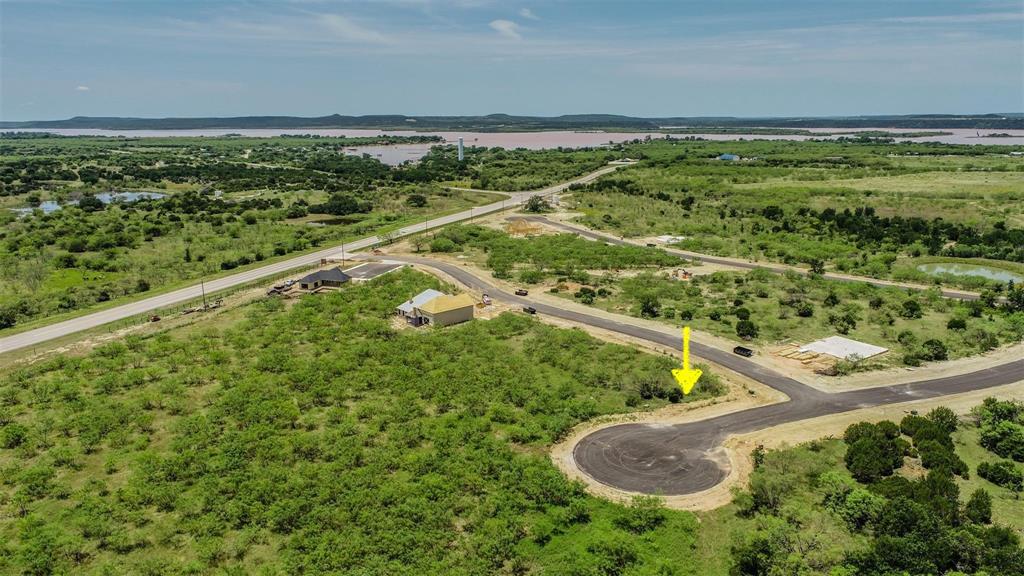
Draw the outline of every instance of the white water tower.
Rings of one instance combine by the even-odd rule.
[[[458,137],[458,159],[461,163],[464,159],[464,142],[462,137]]]

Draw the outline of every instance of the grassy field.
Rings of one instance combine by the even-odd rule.
[[[686,237],[680,246],[698,252],[796,264],[820,260],[831,269],[888,279],[903,262],[922,256],[982,257],[1018,264],[1024,262],[1020,247],[1024,226],[1024,158],[1007,156],[1012,147],[919,146],[814,142],[654,142],[631,149],[642,161],[574,191],[563,203],[582,214],[578,220],[588,226],[638,238],[669,234]],[[723,152],[739,154],[743,159],[731,162],[714,159]],[[943,282],[961,284],[960,278],[942,278]]]
[[[582,331],[552,328],[516,312],[443,329],[398,329],[391,316],[394,304],[427,287],[452,290],[432,278],[409,269],[336,292],[292,301],[265,299],[225,311],[213,320],[106,344],[84,355],[59,355],[34,364],[4,368],[0,391],[0,573],[158,574],[355,572],[369,574],[635,574],[722,575],[735,573],[735,565],[765,533],[785,537],[777,545],[790,548],[790,560],[819,574],[852,561],[846,554],[871,547],[871,538],[848,527],[839,513],[822,507],[824,473],[843,473],[844,444],[833,439],[767,454],[752,482],[750,494],[719,510],[697,515],[663,509],[657,499],[639,499],[625,506],[596,499],[560,474],[546,451],[576,423],[605,414],[666,405],[673,359],[595,340]],[[750,508],[767,486],[777,486],[777,508]],[[688,402],[724,392],[721,388],[702,387]],[[996,522],[1017,522],[997,500]]]
[[[1020,209],[1024,201],[1024,171],[994,172],[961,172],[944,170],[901,175],[869,177],[853,179],[794,180],[786,178],[770,179],[756,183],[735,185],[736,191],[770,191],[819,210],[827,207],[840,208],[855,203],[874,207],[880,216],[908,215],[968,222],[1003,221],[1014,227],[1024,227],[1024,214]]]
[[[581,331],[554,329],[518,313],[444,329],[396,330],[390,320],[394,304],[438,281],[410,270],[337,292],[289,303],[271,298],[226,312],[212,322],[107,344],[84,356],[59,356],[33,365],[6,369],[0,389],[0,508],[0,572],[108,573],[320,572],[489,574],[519,565],[565,575],[623,560],[640,573],[654,573],[667,559],[686,559],[669,545],[697,525],[692,515],[618,506],[591,498],[556,471],[545,450],[577,422],[639,405],[642,390],[670,390],[672,359],[594,340]],[[668,402],[657,395],[642,400],[654,407]],[[666,518],[650,526],[642,523],[651,513]],[[697,398],[723,392],[704,387]],[[636,529],[650,534],[643,540],[632,539]]]
[[[980,432],[978,427],[968,424],[962,427],[955,433],[954,438],[957,453],[967,464],[972,473],[969,479],[959,479],[958,484],[962,493],[970,493],[979,488],[983,488],[991,494],[993,520],[1003,524],[1013,526],[1024,536],[1024,500],[1021,493],[1012,491],[994,484],[977,476],[976,472],[978,463],[985,462],[995,462],[1001,459],[979,445]]]
[[[610,245],[563,234],[514,239],[503,232],[476,226],[461,226],[438,233],[429,248],[437,252],[458,252],[460,259],[491,270],[495,276],[544,289],[559,296],[619,314],[651,318],[678,326],[684,325],[735,340],[759,345],[802,344],[836,334],[888,348],[888,354],[859,364],[857,368],[866,369],[979,354],[995,346],[1024,340],[1024,312],[1011,313],[995,304],[969,303],[942,298],[937,289],[919,292],[825,279],[821,276],[792,273],[781,275],[762,270],[705,272],[654,248]],[[690,280],[680,279],[677,272],[689,268],[694,275]],[[941,352],[936,355],[926,348],[936,343]]]
[[[654,318],[676,325],[686,325],[741,342],[748,341],[763,345],[786,343],[803,344],[822,337],[843,334],[850,338],[889,348],[890,352],[861,366],[865,368],[900,364],[908,356],[921,356],[923,343],[928,340],[942,341],[949,359],[983,353],[992,342],[1009,343],[1024,340],[1024,314],[978,313],[974,305],[943,299],[933,292],[914,294],[898,288],[881,288],[863,284],[834,281],[794,274],[778,275],[763,271],[702,273],[697,269],[693,280],[679,280],[666,273],[643,273],[633,276],[598,275],[590,288],[596,292],[590,299],[578,289],[557,290],[557,295],[590,303],[594,306],[617,313]],[[757,331],[753,338],[741,338],[739,323],[747,317]],[[962,319],[967,327],[951,329],[948,323],[954,319]]]

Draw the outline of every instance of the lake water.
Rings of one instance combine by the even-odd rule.
[[[361,137],[435,135],[440,137],[448,144],[455,144],[461,136],[466,146],[537,149],[597,147],[615,143],[648,138],[666,138],[665,132],[544,131],[540,132],[480,132],[434,131],[343,129],[211,129],[189,130],[110,130],[88,129],[28,129],[19,131],[52,133],[71,136],[146,137],[213,137],[235,134],[248,137],[266,138],[284,135],[307,135]],[[830,132],[852,133],[868,130],[884,130],[895,133],[921,131],[909,129],[865,128],[861,129],[813,128],[808,130],[821,136],[795,135],[714,134],[672,134],[672,138],[696,137],[712,141],[761,140],[779,140],[804,141],[813,138],[833,139],[840,136],[825,135]],[[987,137],[978,135],[994,132],[993,130],[949,129],[950,135],[905,139],[914,142],[936,142],[954,144],[1024,145],[1024,130],[998,131],[1011,134],[1011,137]],[[368,154],[386,164],[394,166],[423,157],[434,144],[402,144],[387,146],[360,146],[346,149],[345,153],[351,155]]]
[[[956,276],[969,276],[980,277],[1001,282],[1008,282],[1012,280],[1016,283],[1024,282],[1024,276],[1004,269],[981,265],[962,263],[930,263],[917,265],[917,270],[933,275],[950,274]]]
[[[385,134],[399,136],[430,135],[440,136],[448,143],[455,143],[461,136],[467,146],[538,149],[564,147],[572,148],[597,146],[637,139],[666,137],[664,132],[547,131],[541,132],[490,132],[434,131],[342,129],[211,129],[189,130],[109,130],[87,129],[29,129],[20,131],[47,132],[71,136],[91,135],[96,136],[155,137],[179,136],[184,137],[215,136],[234,134],[251,137],[270,137],[288,134],[296,135],[303,134],[327,136],[373,137]],[[1024,130],[940,129],[950,135],[910,138],[905,140],[917,142],[937,142],[955,144],[987,144],[1024,146]],[[786,140],[801,141],[813,138],[835,138],[839,136],[727,134],[675,134],[675,138],[692,136],[714,141],[755,140]],[[863,128],[859,129],[827,128],[812,128],[807,131],[817,134],[836,132],[854,133],[869,130],[881,130],[897,133],[920,132],[916,129]],[[995,132],[1006,132],[1012,137],[987,137],[983,135]],[[409,152],[421,148],[429,149],[429,145],[404,146]],[[374,149],[379,147],[364,147],[372,155],[383,152]]]
[[[131,203],[143,199],[157,199],[165,197],[167,195],[162,193],[140,191],[142,192],[108,192],[96,194],[96,198],[106,205],[116,201]],[[51,200],[40,202],[38,209],[42,210],[45,215],[61,209],[62,205],[55,201]],[[31,207],[23,208],[11,208],[11,210],[23,216],[31,213],[37,208]],[[77,201],[70,201],[65,205],[74,205],[78,203]]]

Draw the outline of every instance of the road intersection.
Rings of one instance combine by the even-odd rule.
[[[699,421],[676,425],[622,424],[602,428],[582,438],[572,450],[577,466],[596,481],[623,491],[668,495],[693,494],[717,485],[730,472],[721,457],[721,445],[728,436],[816,417],[889,404],[962,393],[1024,381],[1024,358],[969,373],[902,384],[868,388],[838,393],[823,392],[735,354],[695,341],[690,345],[694,355],[734,371],[784,393],[789,401],[753,408]],[[579,178],[538,191],[508,193],[505,200],[401,228],[385,238],[374,236],[204,282],[207,294],[316,264],[322,259],[371,248],[389,240],[404,237],[516,206],[533,196],[545,196],[561,192],[573,184],[589,182],[626,164],[610,165]],[[615,318],[591,314],[512,294],[459,266],[426,258],[388,255],[387,259],[417,264],[440,270],[465,285],[510,303],[533,307],[538,313],[676,349],[681,348],[679,337],[647,328],[623,316]],[[63,336],[199,298],[203,288],[198,284],[75,318],[0,338],[0,353],[35,345]],[[589,238],[622,245],[631,242],[612,236],[540,217],[525,217]],[[749,268],[765,268],[777,272],[786,271],[786,267],[741,261],[666,249],[677,256]],[[946,290],[944,296],[971,300],[975,294]],[[883,281],[835,276],[836,280],[891,284]]]
[[[233,274],[209,280],[202,285],[198,283],[190,286],[41,327],[16,333],[0,338],[0,354],[41,344],[47,341],[161,309],[201,298],[205,291],[207,295],[298,269],[315,265],[325,258],[367,249],[395,239],[423,232],[510,208],[526,202],[531,196],[546,196],[560,192],[572,185],[586,183],[609,173],[626,164],[613,164],[575,179],[540,190],[506,193],[507,199],[456,213],[427,220],[420,224],[407,226],[385,236],[372,236]]]
[[[691,350],[694,355],[729,369],[780,391],[790,399],[785,402],[757,407],[703,420],[683,424],[663,425],[649,423],[621,424],[600,429],[582,438],[573,449],[573,457],[579,469],[598,482],[622,491],[672,496],[696,493],[715,486],[729,474],[728,466],[721,457],[721,446],[727,437],[787,423],[860,409],[962,393],[1024,381],[1024,358],[969,373],[895,385],[873,387],[837,393],[823,392],[728,351],[691,341]],[[537,313],[643,340],[668,348],[682,350],[679,336],[643,327],[623,316],[617,319],[581,312],[510,293],[460,266],[427,258],[388,255],[388,259],[415,264],[439,270],[471,289],[489,294],[492,298],[535,309]]]

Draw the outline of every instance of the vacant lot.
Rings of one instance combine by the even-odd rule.
[[[277,299],[262,300],[222,315],[221,321],[108,344],[85,356],[63,356],[5,373],[0,386],[0,570],[7,572],[123,572],[164,574],[227,571],[281,573],[324,572],[493,574],[508,566],[531,566],[562,575],[605,565],[623,553],[637,570],[655,570],[664,562],[696,570],[689,548],[674,545],[698,539],[693,515],[671,513],[641,541],[632,539],[635,520],[648,512],[596,500],[562,476],[546,456],[546,447],[576,424],[599,415],[666,404],[675,360],[596,340],[581,331],[556,329],[515,313],[444,329],[394,330],[389,322],[395,304],[428,287],[444,288],[433,278],[407,269],[327,295],[306,297],[288,309]],[[723,392],[706,386],[686,401]]]

